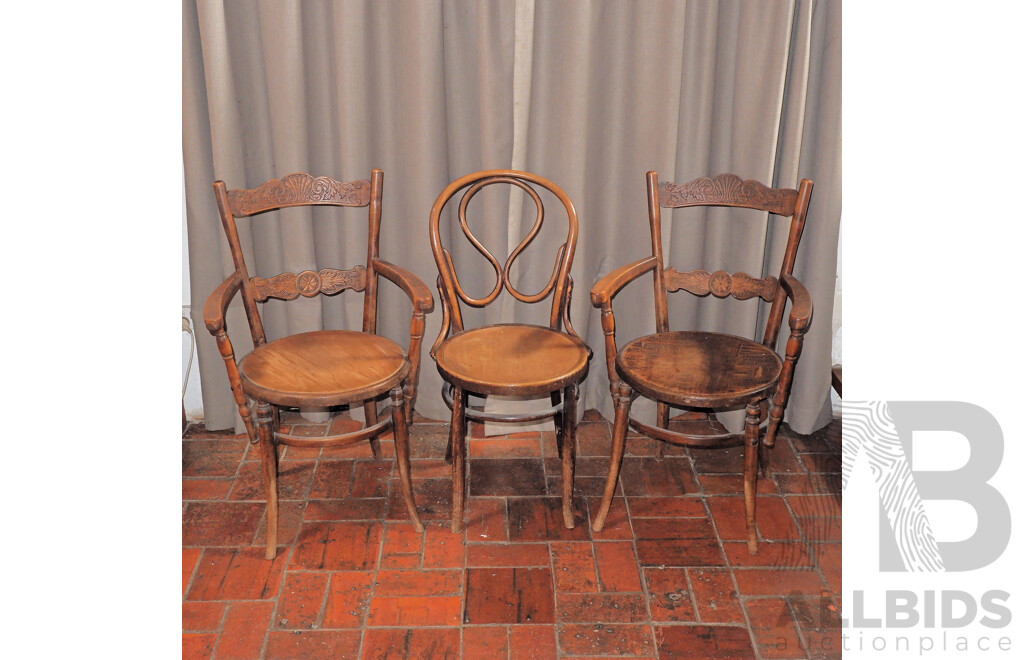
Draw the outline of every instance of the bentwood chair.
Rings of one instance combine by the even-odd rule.
[[[298,173],[265,182],[254,189],[228,190],[223,181],[214,182],[214,191],[236,270],[214,290],[203,308],[206,327],[215,336],[228,373],[232,391],[251,443],[261,445],[267,501],[267,560],[276,557],[278,515],[276,446],[339,447],[368,439],[375,459],[382,458],[378,436],[393,427],[396,455],[404,499],[416,531],[424,531],[415,507],[410,477],[408,433],[416,387],[425,314],[433,310],[433,299],[426,285],[413,274],[378,257],[383,171],[374,169],[370,179],[345,182]],[[264,277],[249,277],[234,219],[296,206],[367,207],[369,224],[367,262],[347,270],[328,268]],[[300,333],[267,342],[257,304],[271,299],[294,300],[301,296],[333,295],[349,289],[363,293],[362,331],[324,330]],[[362,405],[366,421],[363,429],[323,438],[298,437],[280,431],[279,407],[329,407],[343,404]],[[408,353],[390,339],[376,335],[378,275],[399,286],[413,302]],[[237,363],[225,324],[225,309],[239,290],[255,348]],[[376,398],[390,394],[390,413],[378,420]],[[255,400],[255,421],[249,402]]]
[[[750,554],[757,554],[756,506],[755,495],[759,467],[767,472],[767,448],[773,447],[787,404],[793,374],[813,309],[808,291],[792,274],[812,189],[812,181],[802,180],[799,189],[776,189],[730,174],[699,178],[681,185],[658,181],[657,171],[646,173],[652,255],[607,274],[591,290],[592,303],[601,309],[608,373],[615,406],[612,453],[602,504],[592,528],[602,530],[616,489],[629,425],[649,437],[674,444],[705,448],[744,445],[744,485],[747,543]],[[790,217],[788,239],[779,275],[756,278],[744,273],[710,272],[701,269],[682,272],[664,266],[661,235],[661,208],[732,207],[751,209],[784,217]],[[698,296],[762,300],[771,304],[761,342],[721,332],[669,331],[666,293],[682,289]],[[612,298],[628,283],[649,272],[653,274],[656,333],[633,340],[617,351]],[[657,402],[657,426],[650,426],[629,416],[632,401],[638,395]],[[744,433],[732,435],[715,416],[716,411],[746,408]],[[790,331],[783,361],[775,350],[787,300],[792,302],[788,320]],[[669,407],[684,409],[669,431]]]
[[[573,329],[569,316],[572,286],[571,269],[578,232],[577,214],[569,197],[555,183],[531,173],[509,170],[490,170],[470,174],[452,182],[438,196],[430,212],[430,242],[439,273],[437,282],[443,314],[442,329],[430,352],[445,383],[442,395],[452,411],[449,446],[452,468],[453,499],[451,528],[455,533],[462,530],[465,492],[467,418],[477,421],[526,421],[554,417],[562,468],[562,508],[564,527],[572,529],[575,524],[572,506],[576,437],[577,385],[586,375],[591,351]],[[499,183],[521,189],[537,206],[534,225],[506,260],[503,268],[468,227],[467,214],[469,203],[480,190]],[[566,239],[557,249],[554,266],[547,283],[535,294],[525,295],[510,282],[510,271],[515,260],[539,233],[546,215],[540,192],[552,193],[564,210],[569,225]],[[442,245],[440,221],[444,206],[461,191],[465,191],[458,203],[458,218],[463,234],[493,267],[497,282],[484,298],[472,298],[461,285],[450,251]],[[461,303],[481,308],[495,301],[503,289],[522,303],[536,303],[552,297],[548,326],[517,323],[489,325],[465,329]],[[548,396],[553,406],[536,412],[514,415],[469,407],[467,397],[470,393],[481,396],[493,395]],[[507,215],[497,220],[505,227]]]

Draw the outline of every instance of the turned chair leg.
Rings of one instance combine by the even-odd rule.
[[[465,501],[466,450],[465,441],[466,426],[465,409],[465,396],[462,390],[454,387],[453,393],[452,418],[451,422],[450,439],[452,458],[452,504],[451,531],[457,533],[462,532]]]
[[[771,451],[774,447],[775,435],[774,431],[770,432],[766,431],[765,435],[759,445],[759,450],[758,454],[759,458],[759,474],[760,478],[765,479],[769,477],[770,473],[770,457]],[[759,408],[759,421],[762,421],[768,417],[768,404],[767,399],[760,401]]]
[[[267,523],[265,559],[275,559],[277,551],[278,525],[277,459],[276,446],[273,439],[274,430],[273,423],[273,414],[270,405],[260,401],[257,405],[257,428],[262,457],[264,482],[267,502]]]
[[[560,416],[561,457],[562,477],[562,509],[564,525],[568,529],[573,529],[575,525],[573,510],[574,473],[575,469],[576,447],[576,420],[577,386],[573,384],[564,389],[563,406]]]
[[[409,454],[409,434],[403,390],[401,386],[391,389],[392,415],[396,456],[398,465],[403,496],[413,525],[417,532],[424,532],[424,527],[418,515],[412,487]]]
[[[759,427],[758,404],[749,404],[746,409],[744,447],[744,488],[745,510],[748,551],[751,555],[757,555],[756,499],[758,471],[759,437]]]
[[[625,444],[629,423],[629,413],[631,402],[631,390],[627,384],[620,380],[615,397],[615,417],[612,438],[612,446],[608,476],[599,512],[592,526],[594,531],[600,532],[603,528],[614,496],[624,454]]]

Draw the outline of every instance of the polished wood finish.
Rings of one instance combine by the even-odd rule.
[[[356,331],[328,330],[296,334],[260,346],[243,358],[239,366],[244,390],[254,398],[289,406],[335,406],[354,400],[365,400],[390,389],[403,381],[410,371],[410,365],[402,348],[389,339]]]
[[[569,311],[572,289],[571,267],[578,235],[578,221],[572,201],[557,185],[532,173],[509,170],[488,170],[467,175],[452,182],[438,195],[430,214],[430,241],[438,272],[437,284],[443,312],[441,331],[430,352],[446,385],[445,399],[453,410],[448,452],[452,465],[453,501],[451,527],[455,533],[462,530],[465,501],[466,433],[467,419],[484,420],[522,421],[554,416],[562,466],[563,523],[567,529],[575,527],[572,505],[576,442],[576,406],[579,383],[586,375],[591,352],[572,327]],[[468,204],[479,191],[491,185],[508,185],[521,189],[537,208],[534,224],[501,265],[469,229]],[[522,293],[511,283],[510,273],[514,262],[536,238],[546,218],[540,191],[553,193],[565,212],[568,227],[565,241],[558,246],[554,265],[545,285],[535,293]],[[440,220],[444,207],[461,192],[457,219],[464,236],[493,269],[496,281],[492,291],[481,297],[471,297],[462,286],[450,251],[442,245]],[[482,308],[498,299],[503,291],[522,303],[533,304],[551,298],[549,325],[503,324],[465,329],[461,304]],[[467,404],[468,394],[483,395],[551,396],[553,408],[524,415],[500,415],[470,408]]]
[[[409,464],[408,430],[415,396],[425,315],[433,310],[433,299],[425,284],[413,274],[378,257],[383,179],[383,171],[373,169],[370,179],[344,182],[297,172],[250,189],[228,190],[223,180],[214,183],[215,196],[236,270],[209,295],[203,310],[207,329],[214,335],[227,370],[231,389],[251,442],[260,446],[267,497],[268,524],[265,557],[273,560],[277,551],[277,444],[304,447],[336,447],[369,440],[375,458],[381,458],[378,436],[393,427],[402,493],[414,527],[423,532],[413,497]],[[368,211],[367,262],[348,269],[325,268],[265,277],[250,277],[234,219],[296,206],[366,207]],[[328,330],[300,333],[267,342],[258,305],[270,299],[289,300],[320,295],[335,295],[347,290],[364,293],[362,331]],[[363,406],[366,421],[363,429],[339,435],[315,438],[293,436],[280,430],[279,407],[326,407],[344,404]],[[388,279],[404,291],[412,302],[409,349],[376,335],[378,275]],[[225,325],[226,307],[240,291],[255,349],[238,362]],[[385,419],[378,419],[376,399],[389,395],[391,405]],[[248,400],[255,400],[255,416]]]
[[[745,445],[744,488],[748,551],[757,554],[756,503],[755,498],[758,472],[767,473],[768,456],[783,418],[796,365],[813,310],[808,291],[792,274],[813,184],[803,179],[798,189],[775,188],[731,174],[704,177],[682,184],[658,181],[656,171],[647,172],[647,192],[652,255],[612,271],[596,283],[591,291],[591,303],[600,308],[610,386],[615,405],[611,462],[601,506],[593,525],[594,531],[602,531],[614,495],[629,427],[656,439],[675,444],[706,448]],[[787,245],[778,277],[699,269],[682,272],[665,267],[661,235],[661,209],[709,206],[747,208],[791,218]],[[698,296],[761,300],[770,304],[764,334],[759,341],[721,333],[669,330],[667,293],[682,290]],[[612,299],[625,286],[648,272],[652,273],[656,333],[633,340],[619,350],[616,345]],[[657,426],[651,426],[629,417],[630,404],[637,395],[657,401]],[[730,434],[716,419],[714,411],[746,408],[743,434]],[[790,333],[781,358],[775,351],[787,301],[790,307],[788,322]],[[670,407],[684,410],[669,429]]]
[[[589,357],[586,346],[579,338],[544,327],[513,324],[500,324],[472,329],[451,337],[441,345],[435,355],[439,370],[446,381],[479,394],[515,394],[524,396],[547,394],[554,389],[559,390],[573,382],[587,367]]]

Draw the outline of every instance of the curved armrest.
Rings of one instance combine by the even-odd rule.
[[[219,285],[211,294],[204,304],[203,313],[205,325],[211,334],[215,334],[224,328],[224,317],[228,305],[241,286],[242,281],[240,273],[236,271]]]
[[[656,257],[652,256],[628,265],[620,267],[601,278],[591,289],[591,300],[594,307],[599,307],[609,300],[624,286],[641,275],[654,269],[657,263]]]
[[[423,282],[411,272],[384,260],[375,257],[373,264],[374,271],[385,277],[400,287],[409,297],[416,310],[423,313],[429,313],[433,310],[434,304],[432,296],[429,290]]]
[[[444,292],[442,278],[439,273],[436,281],[442,312],[442,320],[440,330],[438,336],[429,351],[431,357],[436,359],[436,352],[438,348],[447,337],[451,328],[451,315]]]
[[[810,295],[802,283],[791,275],[782,275],[781,284],[787,295],[792,301],[789,323],[792,330],[799,330],[804,329],[809,325],[812,315],[813,307]]]

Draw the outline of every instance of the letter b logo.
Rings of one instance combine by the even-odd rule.
[[[997,471],[1003,456],[1003,435],[999,424],[989,412],[978,406],[962,402],[901,401],[897,402],[843,402],[843,475],[845,488],[857,456],[864,452],[879,490],[881,511],[880,542],[880,570],[885,571],[969,571],[989,565],[1003,553],[1009,542],[1011,521],[1008,505],[1000,493],[987,482]],[[911,471],[913,452],[912,434],[916,431],[948,431],[958,433],[968,441],[970,452],[968,462],[959,469],[948,471]],[[922,502],[930,500],[954,500],[966,503],[975,510],[978,522],[976,531],[970,538],[955,542],[939,542],[935,538]]]

